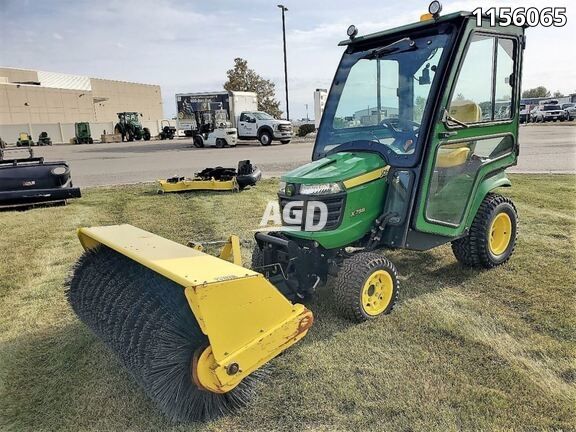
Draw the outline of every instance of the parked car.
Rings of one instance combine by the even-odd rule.
[[[531,121],[536,122],[541,122],[554,121],[554,122],[558,120],[563,121],[566,119],[566,113],[559,104],[554,105],[540,105],[536,107],[531,113]]]
[[[566,103],[562,105],[562,109],[566,112],[566,120],[574,120],[576,117],[576,104],[574,103]]]
[[[519,110],[519,119],[520,123],[526,123],[530,122],[530,105],[522,104],[521,103]]]

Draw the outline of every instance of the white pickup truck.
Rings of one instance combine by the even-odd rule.
[[[257,138],[264,147],[270,145],[273,140],[277,140],[284,144],[288,144],[292,137],[293,133],[291,121],[279,120],[264,112],[258,111],[244,111],[239,114],[237,125],[238,137],[240,140],[253,139]]]

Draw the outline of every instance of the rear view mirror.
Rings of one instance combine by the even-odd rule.
[[[421,75],[418,79],[419,84],[422,85],[429,85],[431,81],[430,78],[430,65],[429,62],[423,70]]]

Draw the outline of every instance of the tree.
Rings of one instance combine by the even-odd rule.
[[[534,98],[549,97],[550,95],[550,91],[549,91],[543,86],[538,86],[538,87],[531,89],[530,89],[523,91],[522,96],[524,98]]]
[[[563,93],[559,91],[555,91],[553,94],[553,97],[557,98],[561,98],[565,96],[564,95]]]
[[[258,109],[268,113],[276,118],[280,118],[282,114],[280,107],[280,102],[275,97],[275,84],[271,81],[263,78],[252,69],[248,68],[247,61],[241,58],[234,58],[234,68],[227,71],[227,77],[228,79],[224,85],[224,89],[228,91],[239,91],[256,92],[258,96]]]

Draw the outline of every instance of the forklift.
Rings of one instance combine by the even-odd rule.
[[[227,111],[223,109],[220,103],[213,103],[205,102],[200,104],[197,111],[193,111],[194,120],[194,124],[192,128],[193,144],[196,148],[211,147],[221,148],[225,147],[236,146],[238,139],[237,129],[232,127],[228,117]]]

